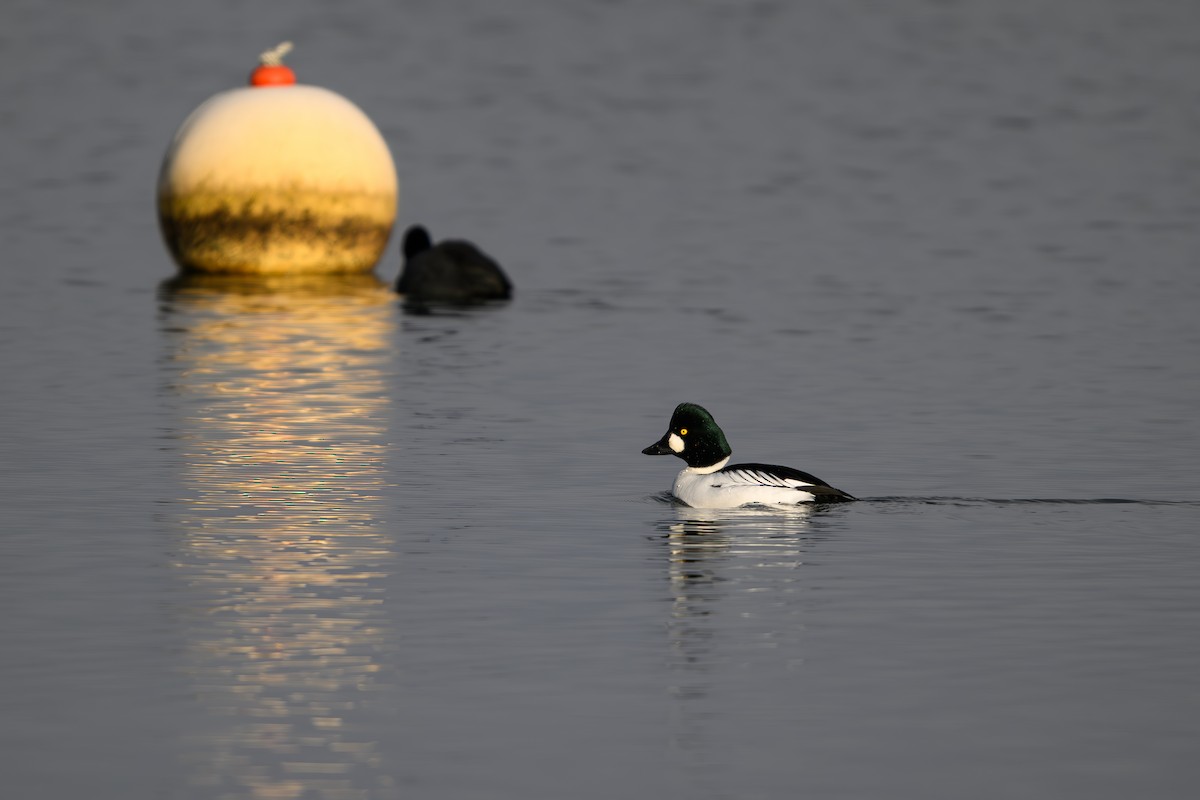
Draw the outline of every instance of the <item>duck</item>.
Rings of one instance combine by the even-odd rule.
[[[748,505],[774,506],[807,503],[836,503],[857,500],[853,496],[808,473],[790,467],[756,463],[729,464],[732,451],[723,432],[709,411],[697,404],[684,402],[675,407],[666,433],[658,441],[642,450],[645,455],[675,455],[687,464],[675,478],[672,490],[674,497],[686,505],[696,508],[735,508]]]
[[[440,303],[455,305],[469,305],[491,300],[506,300],[511,298],[513,288],[510,280],[496,261],[470,242],[462,240],[444,240],[434,245],[427,229],[422,225],[413,225],[406,230],[402,245],[404,264],[395,286],[397,292],[404,295],[411,304]]]

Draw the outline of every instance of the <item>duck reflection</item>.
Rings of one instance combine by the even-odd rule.
[[[394,790],[367,729],[387,680],[383,668],[391,639],[381,605],[393,547],[384,527],[385,453],[388,437],[385,377],[395,322],[394,295],[373,277],[354,279],[296,281],[268,286],[199,279],[172,280],[161,288],[161,321],[169,352],[163,363],[166,401],[177,410],[175,438],[184,496],[176,505],[181,538],[176,567],[188,587],[185,608],[186,667],[212,725],[189,746],[193,795],[229,798],[390,797]]]
[[[803,506],[785,510],[747,508],[728,510],[693,509],[679,504],[655,525],[665,546],[671,601],[667,630],[672,702],[672,743],[700,791],[719,790],[727,758],[710,740],[710,730],[718,723],[719,698],[730,667],[755,657],[754,649],[762,648],[776,632],[750,622],[743,626],[736,622],[762,604],[776,606],[797,602],[791,595],[802,580],[800,570],[821,533],[813,528],[814,516],[823,513],[821,509]],[[748,593],[758,598],[748,605],[741,598]]]
[[[672,517],[660,521],[656,526],[663,535],[668,551],[668,575],[673,588],[674,604],[673,618],[685,618],[701,613],[696,607],[710,601],[708,589],[730,579],[722,571],[775,567],[793,568],[802,565],[805,551],[816,537],[811,525],[814,514],[822,513],[823,507],[798,506],[784,510],[772,508],[696,509],[680,505],[672,508]]]
[[[667,571],[672,598],[669,632],[674,665],[685,673],[698,666],[700,673],[711,661],[709,652],[714,632],[705,622],[730,591],[745,592],[785,591],[799,578],[786,574],[804,563],[805,553],[814,537],[811,529],[812,515],[819,512],[803,506],[787,510],[746,508],[729,510],[695,509],[680,505],[672,509],[672,516],[657,523],[667,549]]]

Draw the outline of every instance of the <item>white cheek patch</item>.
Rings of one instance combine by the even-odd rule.
[[[685,444],[682,438],[675,433],[671,433],[668,440],[668,444],[671,450],[675,453],[681,453],[685,448]]]

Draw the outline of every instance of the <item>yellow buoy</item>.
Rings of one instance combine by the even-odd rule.
[[[395,166],[385,140],[367,116],[351,102],[328,89],[294,84],[294,74],[280,62],[290,43],[262,55],[260,65],[251,75],[251,86],[218,93],[195,110],[178,129],[164,159],[158,185],[158,208],[161,230],[170,252],[185,272],[261,275],[368,272],[373,269],[386,247],[396,215],[398,190]]]

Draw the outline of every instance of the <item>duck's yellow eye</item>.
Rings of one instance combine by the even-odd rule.
[[[680,431],[680,435],[686,435],[689,431],[685,428],[681,428]]]

